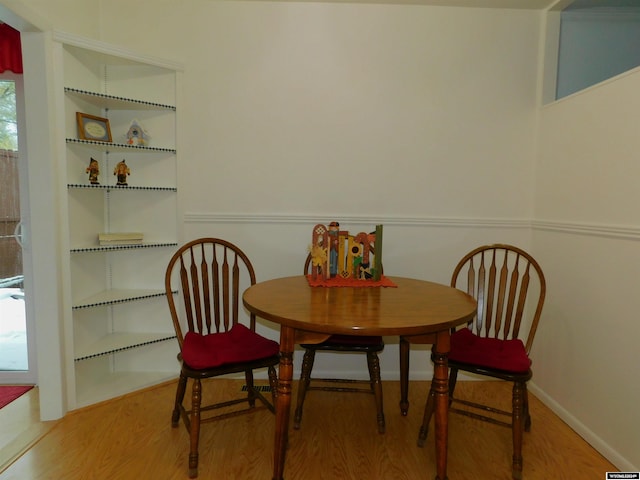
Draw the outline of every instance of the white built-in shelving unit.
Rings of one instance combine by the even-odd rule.
[[[169,259],[178,246],[179,225],[177,179],[178,163],[177,140],[177,99],[181,67],[171,62],[142,56],[121,48],[57,32],[54,38],[55,61],[60,63],[57,80],[60,102],[59,121],[62,126],[61,155],[64,163],[60,180],[62,195],[61,217],[65,236],[62,247],[65,301],[65,341],[68,408],[73,410],[175,377],[179,368],[176,358],[178,348],[164,295],[164,272]],[[79,139],[76,118],[76,111],[108,119],[112,136],[112,142]],[[140,244],[100,246],[98,233],[141,232],[144,240]],[[147,146],[126,144],[126,134],[133,119],[137,120],[151,136]],[[116,185],[115,165],[124,159],[131,171],[127,186]],[[86,170],[91,158],[98,160],[100,171],[97,184],[90,184]]]

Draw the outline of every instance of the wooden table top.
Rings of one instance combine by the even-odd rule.
[[[300,330],[333,334],[366,335],[416,335],[436,332],[459,325],[472,318],[476,310],[476,301],[469,295],[459,290],[438,283],[401,277],[388,277],[398,287],[309,287],[306,277],[299,275],[260,282],[245,291],[243,297],[244,306],[261,318]]]

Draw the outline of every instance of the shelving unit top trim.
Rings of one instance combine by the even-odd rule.
[[[164,109],[173,111],[177,110],[175,106],[139,100],[132,99],[105,94],[87,91],[69,87],[64,87],[67,94],[76,96],[86,101],[95,103],[96,105],[111,109],[150,110]]]
[[[65,44],[94,51],[97,54],[102,54],[109,57],[110,60],[118,59],[123,65],[132,62],[142,63],[158,67],[176,71],[184,71],[184,67],[181,63],[153,56],[142,55],[126,48],[91,39],[66,32],[58,31],[53,31],[53,40]]]

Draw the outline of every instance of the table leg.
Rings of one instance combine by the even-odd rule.
[[[274,446],[274,461],[273,480],[283,480],[283,473],[285,461],[285,457],[288,440],[288,429],[290,413],[291,395],[293,371],[293,356],[295,333],[295,329],[281,325],[280,342],[280,357],[278,381],[276,404],[276,420]]]
[[[399,403],[402,416],[407,416],[409,407],[408,394],[409,361],[410,342],[404,337],[400,336],[399,340],[400,368],[400,403]]]
[[[447,480],[447,473],[448,423],[449,395],[448,378],[448,355],[450,348],[450,332],[447,330],[437,334],[433,351],[434,355],[434,374],[432,387],[435,393],[435,431],[436,465],[437,471],[436,480]]]

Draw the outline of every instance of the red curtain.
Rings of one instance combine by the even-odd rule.
[[[0,73],[9,70],[19,74],[23,73],[22,55],[21,48],[20,33],[7,24],[3,22],[0,26]]]

